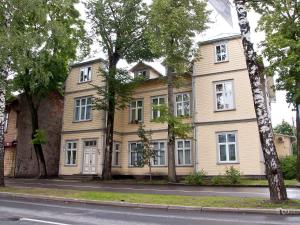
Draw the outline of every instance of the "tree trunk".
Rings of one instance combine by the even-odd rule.
[[[151,161],[148,165],[149,169],[149,179],[151,183],[152,181],[152,168]]]
[[[253,97],[259,132],[262,149],[265,160],[266,168],[266,172],[269,185],[270,195],[271,201],[282,201],[287,200],[287,194],[283,179],[282,171],[279,162],[275,146],[274,144],[273,133],[270,117],[266,107],[261,86],[258,63],[257,62],[256,54],[254,50],[253,45],[250,40],[250,26],[247,17],[247,13],[245,4],[245,0],[235,0],[235,4],[239,22],[244,50],[245,57],[250,79]]]
[[[107,89],[109,93],[108,106],[107,113],[106,132],[105,139],[104,158],[102,174],[102,179],[105,180],[111,180],[112,178],[111,170],[112,164],[113,141],[114,128],[115,104],[115,93],[113,81],[116,75],[117,69],[117,64],[119,60],[119,56],[117,54],[110,57],[109,58],[109,69],[108,76],[111,77],[107,79]]]
[[[38,167],[39,171],[39,178],[47,178],[48,176],[45,159],[42,146],[41,144],[33,144],[34,149],[36,154]],[[31,96],[27,94],[26,93],[26,98],[28,102],[28,104],[30,108],[31,117],[32,127],[32,140],[33,140],[37,130],[39,129],[38,114],[38,107],[36,107]]]
[[[174,125],[172,124],[168,124],[168,181],[171,182],[175,182],[177,181],[176,176],[175,157],[175,142]],[[173,87],[174,73],[171,72],[170,68],[167,68],[167,74],[168,94],[168,106],[169,114],[174,116],[175,115],[174,110],[174,104]]]
[[[296,100],[296,129],[297,135],[296,133],[297,141],[297,180],[300,181],[300,95]],[[299,90],[300,90],[300,79],[296,80],[296,89]]]
[[[4,145],[4,133],[5,115],[4,117],[5,109],[5,95],[4,86],[4,82],[0,81],[0,120],[0,186],[4,186],[5,185],[4,178],[4,156],[5,152]],[[0,79],[2,79],[1,77]],[[3,86],[2,84],[3,82]]]

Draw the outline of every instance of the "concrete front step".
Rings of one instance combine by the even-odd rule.
[[[82,180],[86,181],[95,180],[101,178],[97,175],[81,174],[76,174],[72,175],[60,175],[59,178],[66,180]]]

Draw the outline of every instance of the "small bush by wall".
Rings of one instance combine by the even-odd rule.
[[[203,184],[204,178],[207,174],[204,170],[202,170],[198,172],[194,172],[185,177],[185,183],[190,184],[199,185]]]
[[[230,167],[226,169],[225,174],[226,178],[230,184],[239,184],[241,180],[241,174],[240,170],[236,169],[232,166],[230,166]]]
[[[280,157],[280,162],[283,174],[284,179],[289,179],[287,180],[295,179],[296,177],[296,169],[297,157],[294,155],[290,155],[292,156],[288,156],[281,158]]]

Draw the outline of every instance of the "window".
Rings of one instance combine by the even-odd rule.
[[[147,78],[147,70],[143,70],[136,72],[135,77],[139,77],[140,76],[144,78]]]
[[[166,164],[165,159],[166,155],[165,152],[166,148],[166,144],[165,141],[156,141],[152,143],[153,147],[153,150],[155,154],[155,156],[153,160],[153,165],[156,166],[164,166]]]
[[[92,98],[90,97],[85,97],[81,98],[75,99],[75,121],[84,121],[89,120],[91,119],[92,103]]]
[[[84,146],[87,147],[96,147],[97,145],[97,141],[96,140],[93,140],[89,141],[84,141]]]
[[[182,93],[180,94],[176,94],[176,115],[179,116],[190,116],[190,94],[188,93]]]
[[[234,107],[233,88],[233,84],[232,80],[228,81],[225,81],[217,82],[214,84],[215,92],[215,99],[216,105],[215,107],[217,111],[228,110],[233,109]]]
[[[219,162],[222,163],[232,163],[237,162],[237,158],[236,133],[234,132],[223,132],[217,134],[218,148],[218,152]]]
[[[225,43],[220,43],[215,46],[215,61],[217,62],[221,62],[228,61],[227,44]]]
[[[153,108],[155,106],[160,106],[165,104],[165,97],[153,97],[152,99],[152,119],[155,119],[160,117],[160,110],[156,109]]]
[[[142,143],[138,142],[132,142],[134,143],[129,143],[129,155],[130,153],[129,160],[129,165],[132,166],[137,166],[139,164],[143,157],[142,148]]]
[[[130,113],[130,121],[131,123],[135,123],[143,121],[143,100],[135,100],[137,101],[133,101],[131,102]]]
[[[81,68],[80,72],[79,83],[81,83],[91,81],[92,72],[92,68],[90,67],[84,67],[86,68]]]
[[[177,140],[176,142],[177,160],[177,165],[190,165],[192,164],[191,159],[191,141],[189,140]]]
[[[72,141],[68,141],[67,143],[66,141],[66,162],[65,160],[66,165],[76,165],[76,156],[77,146],[77,142]]]
[[[113,166],[119,166],[120,164],[120,143],[115,142],[114,144],[113,153],[112,159],[113,161]]]
[[[7,132],[8,126],[9,114],[10,113],[6,112],[4,114],[4,128],[3,126],[4,132]]]

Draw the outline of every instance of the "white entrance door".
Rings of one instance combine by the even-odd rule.
[[[84,149],[83,170],[83,174],[96,174],[96,141],[86,141],[84,144]]]

